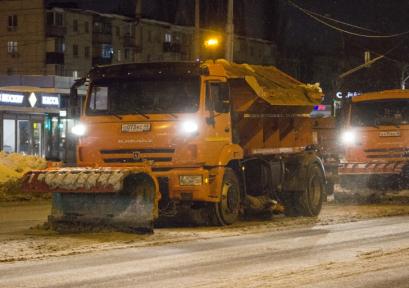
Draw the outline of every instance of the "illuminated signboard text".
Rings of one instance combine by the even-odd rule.
[[[362,93],[354,92],[348,92],[346,96],[345,94],[345,98],[351,98],[355,96],[359,95]],[[339,92],[336,94],[337,98],[342,99],[342,92]]]
[[[48,96],[42,96],[42,104],[47,105],[59,105],[59,101],[58,97]]]
[[[22,95],[16,95],[4,93],[1,93],[0,96],[0,100],[1,102],[10,103],[14,103],[21,104],[23,102],[24,96]]]

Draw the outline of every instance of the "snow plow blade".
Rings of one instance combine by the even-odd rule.
[[[62,224],[75,225],[91,225],[101,224],[105,226],[112,227],[120,231],[132,233],[153,233],[153,221],[158,215],[158,202],[160,198],[157,180],[148,170],[131,168],[132,169],[83,169],[74,168],[70,169],[51,169],[31,171],[25,174],[23,180],[23,191],[34,193],[53,192],[52,209],[48,221],[52,229]]]

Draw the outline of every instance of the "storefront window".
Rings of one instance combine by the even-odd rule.
[[[6,153],[12,153],[16,151],[15,130],[15,120],[5,119],[4,118],[3,123],[3,149]]]
[[[58,117],[52,117],[51,120],[51,152],[52,150],[51,156],[57,158],[57,159],[61,159],[59,151],[59,144],[60,140],[59,125]]]
[[[17,133],[17,153],[24,154],[31,154],[29,150],[29,135],[30,137],[29,125],[30,121],[28,120],[17,120],[17,124],[18,128]]]
[[[37,123],[33,123],[33,136],[32,141],[33,145],[32,150],[33,148],[32,155],[42,156],[42,123],[38,122]]]

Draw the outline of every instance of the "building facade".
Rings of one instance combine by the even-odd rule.
[[[37,155],[51,159],[62,159],[68,162],[75,162],[75,154],[71,155],[77,140],[71,136],[70,129],[78,120],[70,117],[69,89],[75,79],[86,77],[90,69],[97,65],[143,62],[182,61],[197,61],[224,58],[225,50],[224,40],[226,36],[223,32],[200,29],[199,42],[203,43],[212,36],[220,40],[220,46],[214,51],[205,50],[204,45],[200,45],[200,58],[195,60],[194,51],[195,27],[173,25],[169,23],[148,19],[136,19],[114,14],[106,14],[70,8],[46,7],[43,0],[14,0],[3,1],[0,13],[0,41],[2,48],[0,52],[0,137],[1,149],[9,153],[13,152]],[[233,62],[272,66],[276,63],[276,46],[271,42],[259,39],[235,36],[233,42]],[[31,104],[30,97],[39,101]],[[85,88],[80,91],[80,95],[85,95]]]

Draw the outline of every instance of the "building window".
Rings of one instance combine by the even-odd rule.
[[[244,41],[240,41],[240,45],[239,49],[240,49],[239,51],[243,52],[247,52],[247,43]]]
[[[87,21],[86,20],[84,25],[85,29],[85,33],[89,33],[89,22]]]
[[[47,25],[50,26],[64,26],[64,17],[63,13],[57,12],[47,12]]]
[[[151,58],[149,54],[148,54],[146,59],[148,59],[145,61],[150,62],[151,59],[149,58]]]
[[[250,55],[253,56],[254,56],[254,47],[252,46],[250,46]]]
[[[76,32],[78,31],[78,22],[75,18],[73,21],[73,31]]]
[[[73,71],[72,77],[78,77],[78,75],[77,71]]]
[[[132,36],[136,35],[134,33],[133,24],[128,24],[124,26],[124,36]]]
[[[9,41],[8,44],[8,53],[16,53],[17,51],[17,42]]]
[[[111,33],[111,25],[109,23],[95,22],[94,21],[93,28],[93,32],[98,33]]]
[[[78,46],[79,45],[75,44],[73,46],[73,55],[74,57],[78,57]]]
[[[121,59],[122,54],[121,56],[121,50],[118,50],[117,53],[117,61],[119,62],[123,61]]]
[[[90,58],[90,48],[91,47],[87,46],[85,48],[84,54],[86,59],[87,57],[87,59]]]
[[[17,19],[17,15],[13,15],[8,17],[8,24],[9,30],[10,32],[13,28],[14,31],[16,27],[17,29],[18,24]]]
[[[272,46],[271,51],[271,56],[276,57],[277,51],[277,47],[276,46]]]
[[[112,45],[108,44],[102,44],[102,58],[108,58],[108,59],[112,57],[113,51]]]
[[[102,28],[102,23],[96,22],[93,24],[93,32],[97,33],[101,33],[103,29]]]
[[[135,54],[134,49],[130,48],[125,48],[124,51],[124,60],[134,60],[134,58]]]
[[[7,75],[12,76],[13,75],[17,75],[17,69],[15,68],[8,68],[7,71]]]
[[[55,65],[55,75],[60,76],[65,76],[65,69],[64,65]]]
[[[182,33],[178,32],[173,32],[173,37],[172,37],[174,42],[179,43],[181,42],[181,38],[180,34]],[[171,42],[170,40],[169,42]]]
[[[148,31],[147,37],[147,41],[150,42],[152,42],[152,32],[150,31]]]
[[[116,26],[116,36],[118,37],[122,36],[121,35],[120,31],[121,33],[120,29],[121,31],[120,27],[121,28],[120,26]]]
[[[165,42],[169,42],[167,43],[171,42],[171,34],[167,33],[165,35]]]
[[[65,51],[65,45],[64,38],[55,38],[55,52],[64,53]]]

